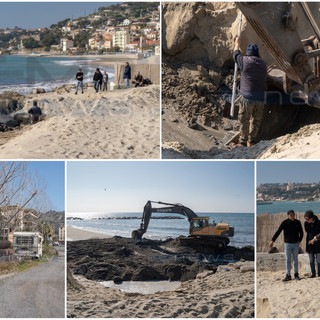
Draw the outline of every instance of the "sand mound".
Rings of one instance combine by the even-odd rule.
[[[159,86],[154,85],[147,87],[130,89],[96,94],[92,88],[88,88],[84,94],[74,95],[74,91],[67,93],[52,92],[39,95],[31,95],[25,102],[24,113],[31,107],[33,100],[37,100],[45,115],[45,120],[33,125],[31,130],[25,131],[20,135],[0,147],[0,157],[4,159],[11,158],[27,158],[31,159],[56,158],[110,158],[114,159],[141,158],[159,158]]]
[[[179,238],[173,240],[161,241],[145,240],[137,245],[132,242],[132,239],[119,237],[114,237],[107,239],[95,239],[84,241],[74,241],[68,243],[68,265],[76,275],[82,275],[91,280],[97,280],[101,281],[110,280],[117,282],[125,281],[170,280],[179,280],[184,281],[196,278],[197,274],[207,270],[216,271],[216,265],[229,263],[231,259],[238,259],[243,258],[253,260],[253,248],[246,248],[240,249],[229,247],[222,253],[215,253],[213,249],[196,244],[187,246],[182,243]]]

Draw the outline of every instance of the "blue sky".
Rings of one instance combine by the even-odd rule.
[[[65,170],[64,161],[29,161],[29,168],[31,172],[36,173],[39,178],[44,182],[47,188],[47,194],[53,206],[52,210],[53,209],[59,211],[64,211],[65,205]]]
[[[305,183],[320,182],[320,161],[257,161],[257,186],[264,183],[268,183],[307,182]]]
[[[185,205],[197,212],[254,212],[254,163],[250,161],[149,161],[98,161],[80,162],[67,162],[67,212],[71,214],[84,212],[101,213],[126,212],[141,212],[145,203],[149,200],[178,203]]]
[[[0,28],[12,28],[16,26],[23,28],[36,28],[49,27],[49,26],[67,18],[75,18],[93,13],[100,7],[113,4],[116,2],[0,2]]]

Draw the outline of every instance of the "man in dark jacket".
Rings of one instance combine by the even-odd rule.
[[[298,270],[298,260],[299,244],[301,243],[303,236],[303,231],[301,223],[299,220],[295,219],[295,212],[292,210],[287,211],[288,219],[284,220],[270,241],[269,245],[271,248],[283,229],[284,232],[284,239],[285,245],[284,247],[286,259],[286,276],[282,281],[287,281],[291,280],[291,255],[294,262],[294,276],[296,280],[300,280]]]
[[[81,70],[80,68],[76,74],[77,85],[76,86],[75,94],[77,94],[79,87],[81,87],[82,93],[82,94],[84,93],[83,78],[83,74],[82,69]]]
[[[267,67],[266,63],[259,57],[259,47],[255,44],[249,44],[246,52],[246,56],[243,56],[240,51],[240,38],[236,37],[235,46],[233,54],[233,59],[237,64],[241,72],[240,85],[241,102],[239,110],[240,133],[239,140],[239,145],[249,147],[258,142],[257,138],[263,115],[264,109],[265,94],[267,89],[266,85]]]
[[[96,93],[97,93],[99,89],[99,85],[101,81],[102,83],[103,76],[99,69],[100,68],[96,68],[96,72],[94,74],[93,79],[94,83],[94,87],[96,91]]]
[[[315,259],[317,261],[317,265],[318,275],[320,278],[320,222],[317,216],[313,213],[314,212],[310,210],[305,213],[304,218],[306,220],[304,224],[305,230],[307,234],[306,243],[306,251],[308,252],[309,256],[310,265],[312,274],[311,277],[312,278],[316,277]]]
[[[33,107],[29,109],[28,114],[29,114],[30,122],[31,123],[41,121],[42,112],[40,108],[37,105],[37,101],[33,101]]]
[[[131,71],[131,68],[128,62],[126,62],[125,65],[124,73],[123,78],[125,79],[126,83],[126,87],[127,89],[130,88]]]

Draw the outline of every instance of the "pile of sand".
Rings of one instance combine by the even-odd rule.
[[[22,130],[19,136],[12,139],[0,147],[0,157],[4,159],[12,158],[29,159],[100,158],[111,159],[146,158],[144,159],[159,158],[160,154],[160,128],[159,119],[160,115],[159,86],[153,85],[146,87],[95,93],[94,88],[89,88],[82,94],[75,95],[73,90],[69,92],[65,89],[42,94],[31,94],[24,102],[24,108],[18,111],[26,113],[31,106],[33,100],[37,100],[45,116],[45,120],[33,125],[30,130]]]

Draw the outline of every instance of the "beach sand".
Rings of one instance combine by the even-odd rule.
[[[254,272],[250,271],[246,272],[242,272],[233,266],[224,266],[215,273],[209,271],[198,274],[196,279],[183,282],[180,288],[170,291],[147,295],[143,295],[136,293],[127,293],[114,289],[106,288],[95,281],[88,280],[82,276],[75,276],[72,281],[68,280],[67,316],[86,318],[90,317],[107,318],[198,318],[249,318],[254,316]]]
[[[54,92],[39,94],[30,94],[24,104],[24,108],[16,113],[26,113],[31,106],[33,100],[37,100],[45,116],[45,120],[35,124],[28,130],[21,130],[19,135],[11,139],[0,147],[0,158],[5,159],[85,159],[101,158],[108,159],[158,159],[160,155],[160,117],[159,86],[152,85],[147,87],[126,89],[95,93],[92,87],[85,89],[85,94],[74,95],[74,87],[70,90],[62,88]]]
[[[306,274],[300,274],[302,280],[298,281],[294,280],[285,283],[281,281],[285,275],[285,271],[278,271],[274,272],[268,271],[257,271],[257,318],[320,318],[319,299],[320,277],[310,279]]]
[[[71,226],[67,226],[67,241],[76,241],[80,240],[97,239],[110,238],[110,236],[106,234],[98,233],[85,230],[77,228],[75,228]]]
[[[307,254],[299,254],[298,260],[299,262],[299,275],[302,280],[293,280],[286,282],[281,281],[286,275],[285,264],[285,257],[284,253],[279,253],[271,254],[258,252],[256,255],[257,271],[257,318],[320,318],[320,310],[318,304],[318,294],[320,286],[320,277],[312,278],[308,278],[311,274],[309,260]],[[293,270],[291,273],[293,277]]]

